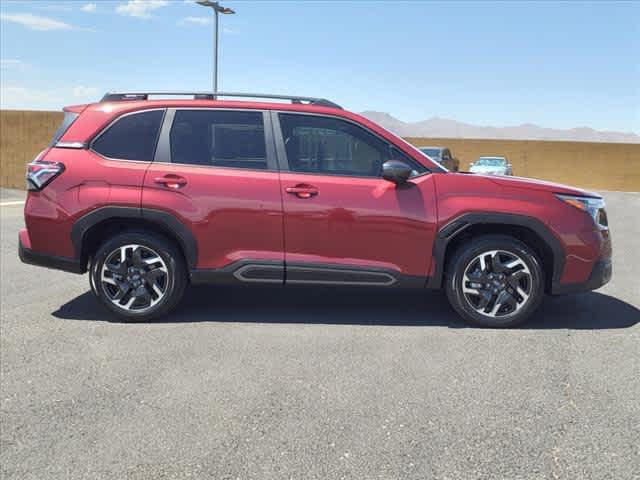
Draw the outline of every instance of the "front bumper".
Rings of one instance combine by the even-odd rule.
[[[602,258],[595,263],[591,273],[587,281],[583,283],[563,284],[557,284],[552,287],[552,295],[560,295],[576,293],[589,291],[597,289],[608,283],[612,276],[612,263],[611,258]]]
[[[56,256],[34,251],[24,246],[21,238],[19,238],[19,257],[22,262],[28,264],[80,274],[84,273],[84,269],[79,260],[72,258]]]

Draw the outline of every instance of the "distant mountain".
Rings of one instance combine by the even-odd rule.
[[[381,125],[394,133],[406,137],[457,138],[533,140],[551,140],[595,142],[640,143],[640,135],[630,132],[600,131],[585,127],[580,127],[566,130],[541,127],[533,124],[524,124],[516,126],[499,127],[474,125],[443,118],[435,117],[419,122],[404,122],[384,112],[370,111],[364,111],[361,115]]]

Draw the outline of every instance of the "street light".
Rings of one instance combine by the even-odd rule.
[[[217,93],[218,89],[218,83],[217,79],[218,73],[218,14],[235,14],[235,11],[227,7],[222,7],[218,1],[204,0],[198,0],[196,3],[202,6],[212,8],[214,12],[214,49],[213,72],[213,94]]]

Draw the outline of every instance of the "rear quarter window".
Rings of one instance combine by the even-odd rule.
[[[63,120],[58,128],[55,132],[49,146],[52,147],[61,139],[64,134],[69,128],[79,115],[79,113],[71,112],[64,112],[64,116]]]
[[[108,158],[117,159],[145,161],[153,161],[159,131],[165,110],[152,110],[138,113],[128,114],[118,119],[105,130],[93,141],[91,148],[98,153]]]

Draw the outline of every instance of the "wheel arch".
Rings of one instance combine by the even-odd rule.
[[[90,254],[94,253],[103,240],[114,234],[133,229],[148,230],[159,234],[174,242],[180,249],[189,268],[195,268],[197,261],[197,243],[192,233],[181,221],[171,214],[160,210],[131,207],[122,207],[109,206],[99,208],[79,218],[73,225],[71,235],[76,255],[85,272]]]
[[[545,291],[550,292],[554,284],[558,284],[564,267],[564,250],[560,241],[549,229],[545,224],[536,218],[523,215],[494,212],[475,212],[461,215],[439,229],[434,243],[433,254],[436,264],[433,275],[427,284],[427,288],[441,288],[447,264],[457,249],[473,238],[485,234],[497,234],[508,235],[521,241],[534,250],[541,260],[545,278]]]

